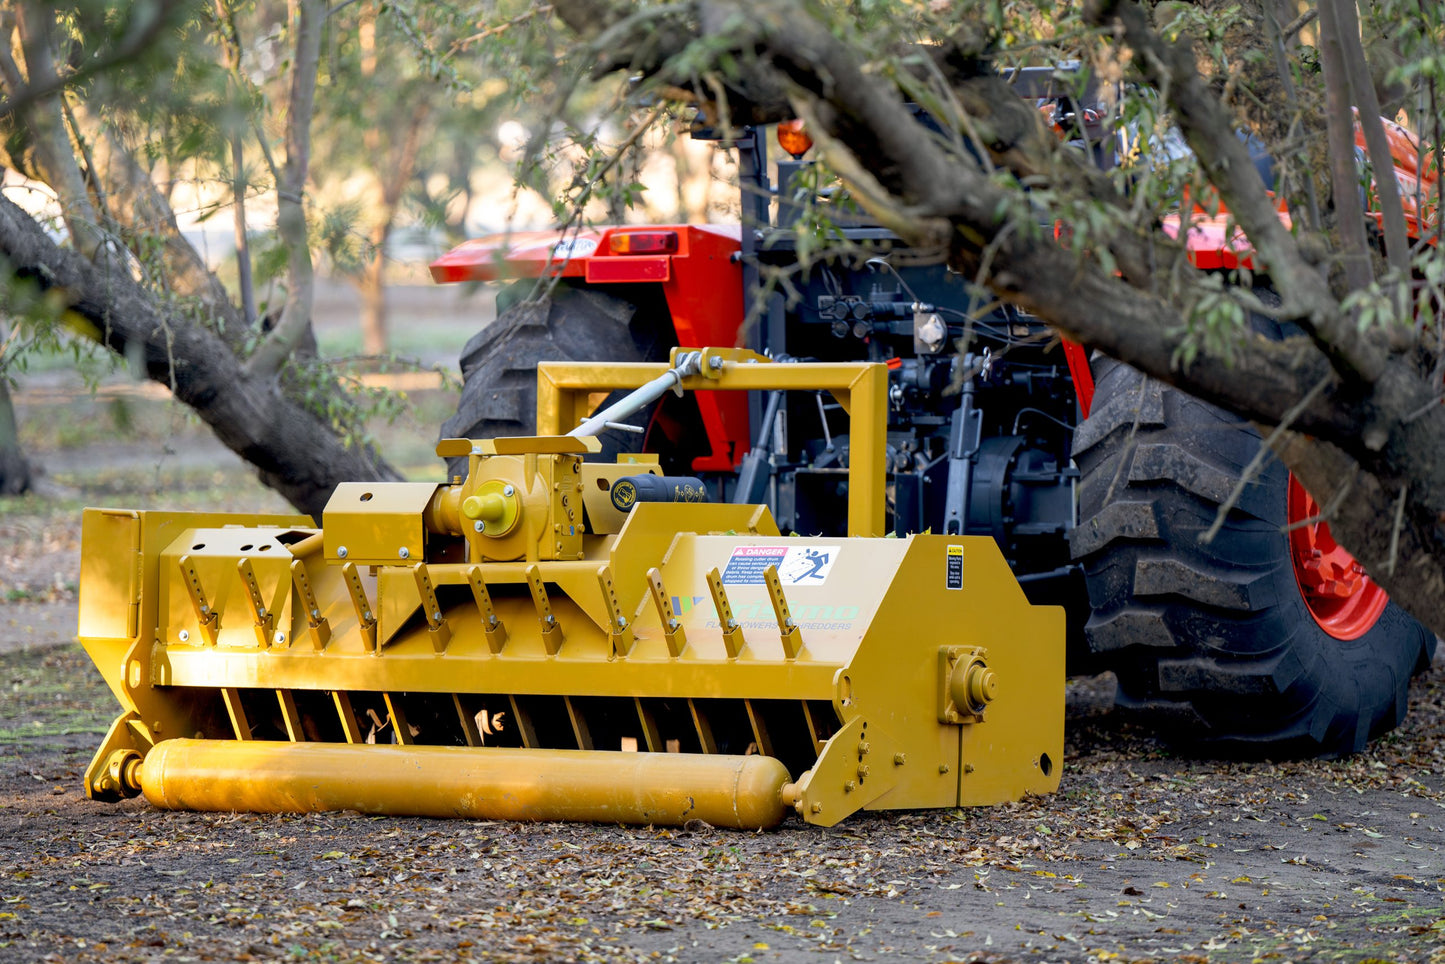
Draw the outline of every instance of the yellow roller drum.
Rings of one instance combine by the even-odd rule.
[[[716,826],[744,829],[774,828],[784,817],[783,788],[790,778],[783,764],[772,757],[562,750],[249,742],[176,739],[159,742],[132,773],[148,801],[160,808],[211,811],[308,812],[343,810],[410,816],[676,825],[698,818]]]

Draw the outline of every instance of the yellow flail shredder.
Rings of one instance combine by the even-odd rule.
[[[123,708],[85,774],[87,794],[108,801],[141,794],[159,808],[295,812],[350,809],[367,813],[504,819],[774,827],[790,813],[827,827],[857,811],[995,804],[1057,789],[1063,744],[1064,624],[1062,609],[1030,605],[990,537],[883,536],[886,370],[874,364],[776,364],[739,349],[675,352],[672,366],[547,364],[539,372],[538,437],[442,441],[439,456],[468,456],[468,474],[449,483],[345,483],[334,491],[319,530],[305,517],[86,509],[83,526],[79,636]],[[620,405],[642,405],[670,387],[692,390],[829,389],[852,418],[848,537],[781,536],[766,506],[708,503],[696,481],[662,476],[655,461],[591,462],[597,428],[618,415],[618,405],[581,420],[589,396],[619,388],[633,391]]]

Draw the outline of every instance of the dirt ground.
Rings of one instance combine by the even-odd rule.
[[[1445,659],[1415,683],[1412,714],[1402,728],[1346,761],[1245,764],[1181,759],[1111,707],[1109,680],[1080,680],[1069,687],[1067,757],[1059,794],[997,809],[860,815],[829,831],[792,823],[768,833],[370,818],[348,813],[313,816],[171,814],[136,801],[115,805],[86,801],[80,776],[117,707],[73,638],[81,504],[273,510],[281,505],[191,422],[150,396],[115,402],[66,390],[64,379],[36,379],[36,390],[17,394],[27,447],[48,468],[58,496],[0,501],[0,862],[0,961],[490,960],[495,961],[1445,961]],[[416,421],[387,430],[415,438],[449,399],[418,396]]]

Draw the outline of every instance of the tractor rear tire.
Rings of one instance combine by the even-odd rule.
[[[1391,602],[1371,627],[1353,640],[1336,638],[1313,619],[1297,580],[1287,530],[1289,471],[1272,455],[1250,483],[1210,544],[1200,542],[1262,443],[1249,423],[1110,359],[1096,358],[1094,410],[1076,433],[1073,456],[1081,472],[1078,525],[1071,536],[1072,555],[1084,566],[1092,613],[1084,630],[1092,661],[1118,676],[1118,704],[1146,712],[1167,738],[1191,751],[1234,756],[1269,757],[1348,754],[1400,723],[1406,712],[1410,676],[1428,666],[1436,644],[1433,634]]]
[[[672,325],[659,296],[635,301],[593,288],[558,285],[551,295],[535,301],[525,300],[536,283],[522,280],[499,294],[499,316],[465,344],[460,360],[463,384],[457,412],[442,425],[442,438],[485,438],[534,435],[536,422],[537,364],[543,361],[650,362],[668,360]],[[605,459],[641,448],[642,434],[608,430],[600,435]],[[468,468],[466,458],[448,459],[449,475],[464,475]],[[651,414],[650,408],[620,421],[646,428]]]

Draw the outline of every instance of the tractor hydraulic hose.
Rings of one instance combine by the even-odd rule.
[[[125,774],[155,807],[204,811],[305,812],[352,810],[373,814],[484,819],[680,825],[697,818],[717,827],[763,829],[778,825],[786,813],[783,789],[791,781],[787,770],[776,757],[600,751],[173,739],[161,742]]]
[[[606,430],[609,422],[619,421],[639,411],[663,396],[668,391],[678,386],[685,377],[698,374],[701,369],[701,354],[697,352],[687,352],[680,356],[678,364],[667,372],[631,392],[616,402],[593,415],[567,434],[574,437],[595,436]]]

